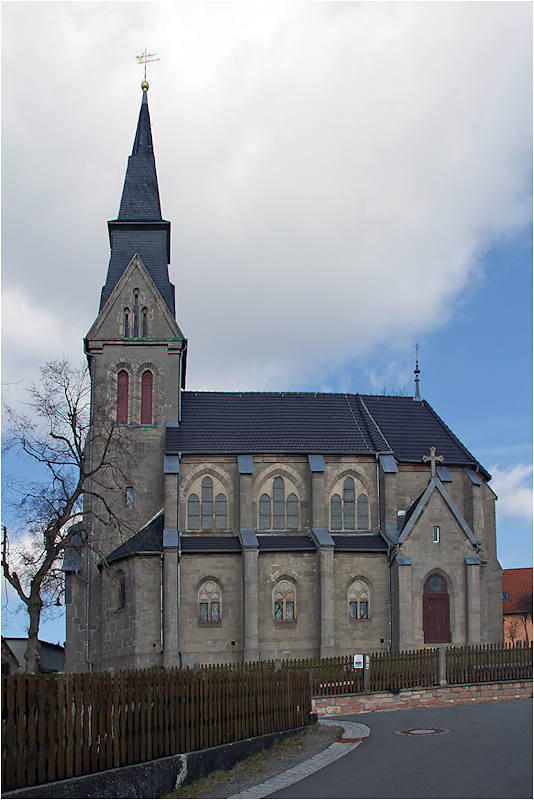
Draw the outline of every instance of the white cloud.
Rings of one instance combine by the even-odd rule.
[[[511,516],[522,517],[532,522],[533,512],[533,495],[532,482],[533,466],[528,464],[520,463],[501,469],[496,464],[490,471],[493,477],[491,484],[498,497],[497,509],[499,516]]]
[[[116,216],[139,104],[141,72],[133,57],[149,39],[162,62],[149,65],[150,103],[163,213],[173,224],[171,279],[177,286],[177,319],[191,345],[188,369],[190,388],[291,389],[351,359],[363,359],[376,347],[396,353],[412,344],[414,317],[420,334],[446,325],[480,269],[479,255],[497,237],[509,235],[530,221],[531,85],[531,8],[529,4],[480,3],[124,3],[96,4],[6,4],[3,13],[4,202],[3,279],[5,290],[18,293],[33,308],[44,306],[51,317],[50,352],[59,342],[54,330],[68,330],[71,343],[79,347],[96,314],[109,256],[105,220]],[[42,358],[28,335],[16,343],[23,362]]]

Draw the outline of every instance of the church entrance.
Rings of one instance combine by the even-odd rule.
[[[450,636],[449,594],[447,584],[443,577],[437,574],[432,574],[425,582],[423,593],[423,627],[425,643],[450,643]]]

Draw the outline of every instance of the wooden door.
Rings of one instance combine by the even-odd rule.
[[[425,643],[450,643],[450,612],[448,586],[445,580],[441,575],[433,574],[426,580],[423,592],[423,627]]]

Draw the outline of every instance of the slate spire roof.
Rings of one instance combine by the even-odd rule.
[[[108,222],[111,252],[106,283],[102,290],[100,305],[101,310],[133,257],[137,253],[150,274],[170,311],[175,316],[174,286],[169,279],[168,265],[170,261],[170,223],[162,218],[147,96],[148,90],[144,89],[132,153],[128,161],[118,218]]]

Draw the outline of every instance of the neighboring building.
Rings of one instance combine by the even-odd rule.
[[[521,612],[527,610],[529,605],[532,613],[533,581],[533,567],[528,568],[504,569],[502,575],[502,599],[504,638],[506,644],[532,643],[533,628],[532,617],[526,619],[526,631],[525,627],[525,617]]]
[[[502,642],[501,571],[496,555],[495,496],[488,483],[491,477],[417,392],[415,398],[351,394],[185,391],[187,341],[175,321],[175,287],[169,281],[170,225],[161,214],[147,99],[146,85],[117,220],[109,221],[111,256],[98,315],[85,341],[96,405],[113,404],[117,422],[138,446],[138,458],[123,462],[117,489],[101,487],[108,504],[132,528],[126,542],[117,528],[105,524],[106,509],[94,499],[82,523],[92,542],[92,552],[72,553],[64,560],[67,583],[67,670],[99,669],[324,656],[440,644]],[[228,348],[214,333],[214,347]]]
[[[28,641],[27,637],[2,637],[2,664],[3,674],[16,674],[24,672],[26,664],[25,657]],[[41,648],[38,668],[40,673],[45,674],[63,672],[65,663],[65,648],[58,644],[54,644],[40,640],[39,639]],[[7,673],[7,663],[9,663],[10,671]],[[4,673],[4,663],[6,665]]]

